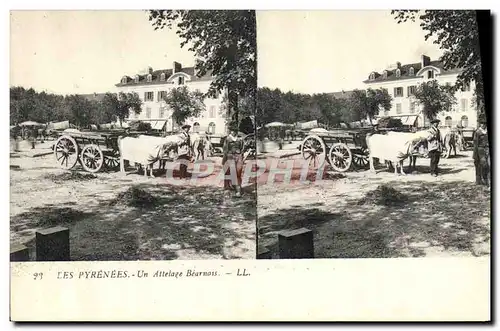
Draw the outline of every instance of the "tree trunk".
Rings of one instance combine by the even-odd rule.
[[[236,91],[232,89],[229,89],[228,94],[228,108],[226,117],[228,120],[228,127],[233,123],[238,123],[238,95]],[[225,164],[228,159],[228,149],[224,147],[223,154],[223,165],[222,169],[225,170]],[[224,190],[231,190],[230,181],[224,180]]]

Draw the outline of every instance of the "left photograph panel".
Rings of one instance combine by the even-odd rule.
[[[91,261],[256,259],[256,184],[242,181],[242,168],[251,167],[255,157],[254,120],[256,81],[256,26],[255,11],[144,10],[140,11],[10,11],[10,261]]]

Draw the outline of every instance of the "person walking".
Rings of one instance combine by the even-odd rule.
[[[484,114],[480,114],[478,121],[479,126],[474,133],[473,140],[473,158],[475,167],[476,177],[476,184],[489,186],[490,180],[490,155],[488,135],[486,119]]]
[[[431,121],[430,135],[427,139],[428,145],[428,153],[430,160],[430,174],[437,178],[439,171],[438,166],[440,159],[442,149],[441,142],[441,134],[439,128],[438,128],[440,121],[439,119],[435,119]]]

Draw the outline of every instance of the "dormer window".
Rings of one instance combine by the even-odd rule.
[[[434,71],[430,70],[427,72],[427,78],[429,79],[433,79],[434,77]]]
[[[388,73],[389,72],[385,71],[383,73],[383,78],[386,79],[387,79],[388,75]]]
[[[369,77],[369,80],[374,80],[375,78],[375,73],[371,73]]]
[[[410,76],[414,76],[415,75],[414,70],[413,66],[412,68],[411,66],[409,69],[409,74]]]
[[[138,83],[139,81],[139,75],[136,75],[134,79],[135,83]]]
[[[147,78],[147,82],[152,82],[152,75],[150,74],[148,74]]]
[[[122,84],[126,84],[127,82],[127,78],[128,77],[124,76],[121,81]]]
[[[178,85],[183,85],[184,83],[184,77],[179,77],[178,80]]]
[[[397,69],[395,75],[396,73],[396,77],[400,77],[401,75],[401,70],[399,69]]]
[[[165,81],[165,73],[161,73],[160,77],[160,81]]]

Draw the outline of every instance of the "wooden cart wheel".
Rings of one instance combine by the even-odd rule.
[[[326,146],[323,140],[319,136],[311,135],[306,137],[301,145],[301,153],[304,159],[309,163],[309,167],[317,168],[321,168],[324,164],[326,159]]]
[[[352,153],[352,162],[355,167],[360,168],[364,168],[368,167],[369,163],[369,159],[368,152],[365,150],[360,150]]]
[[[104,166],[109,170],[115,170],[119,169],[120,165],[120,161],[119,152],[112,152],[112,153],[104,155]]]
[[[91,173],[95,173],[99,171],[102,167],[104,163],[104,157],[103,153],[99,147],[95,144],[85,145],[80,155],[82,167],[87,171]]]
[[[349,170],[353,159],[352,154],[349,148],[346,144],[342,143],[336,143],[331,146],[329,153],[329,158],[330,164],[335,171],[342,172]]]
[[[74,138],[66,135],[62,135],[64,136],[59,137],[56,142],[54,146],[54,155],[59,166],[64,169],[68,170],[74,167],[78,160],[78,145]]]

